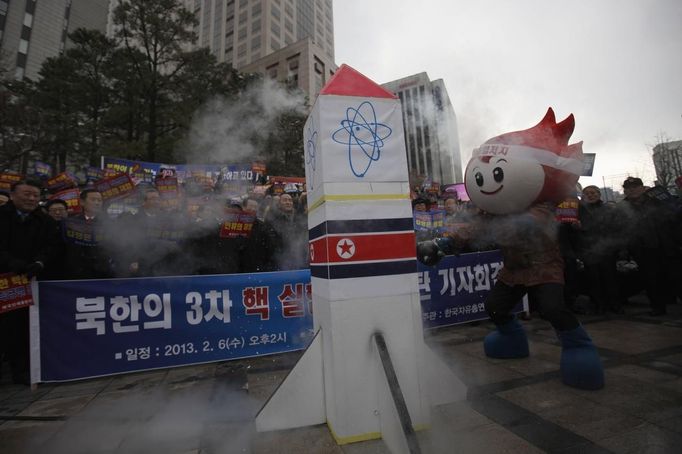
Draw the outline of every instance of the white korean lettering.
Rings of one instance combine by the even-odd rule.
[[[101,295],[100,297],[88,298],[77,298],[75,320],[77,321],[76,326],[76,330],[96,329],[96,335],[101,335],[105,334],[105,320],[106,316],[105,309],[105,298]]]

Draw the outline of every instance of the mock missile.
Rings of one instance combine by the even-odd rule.
[[[305,166],[307,189],[310,264],[315,337],[297,364],[257,415],[257,430],[276,430],[326,423],[337,443],[343,444],[382,437],[393,452],[407,452],[406,442],[400,432],[401,409],[394,390],[398,386],[413,429],[428,425],[430,406],[465,398],[466,388],[424,343],[405,141],[400,101],[395,95],[348,66],[343,64],[319,94],[304,128]],[[388,355],[394,371],[392,384],[383,353]],[[385,339],[385,350],[377,338]]]

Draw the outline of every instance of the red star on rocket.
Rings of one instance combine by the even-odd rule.
[[[352,240],[346,239],[341,239],[337,244],[337,251],[338,255],[342,258],[347,259],[353,256],[355,252],[355,245]]]

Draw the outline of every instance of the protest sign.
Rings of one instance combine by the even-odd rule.
[[[4,273],[0,275],[0,313],[4,313],[32,305],[33,301],[31,291],[30,281],[26,274]]]

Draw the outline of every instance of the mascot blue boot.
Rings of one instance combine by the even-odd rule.
[[[524,330],[520,322],[515,318],[504,324],[497,325],[497,329],[486,336],[484,340],[484,349],[485,353],[488,357],[502,359],[529,357],[529,350],[528,341]]]
[[[590,337],[580,324],[577,328],[567,331],[556,331],[562,346],[562,351],[560,365],[562,380],[564,384],[577,388],[589,390],[597,390],[604,387],[604,373],[600,357]]]

